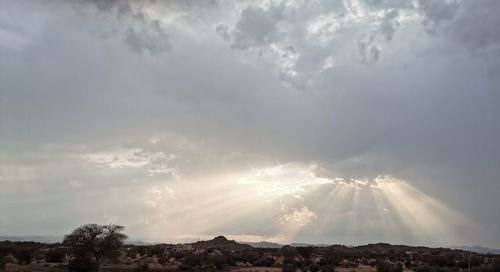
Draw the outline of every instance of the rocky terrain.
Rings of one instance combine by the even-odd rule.
[[[467,271],[470,265],[472,271],[480,271],[491,272],[500,271],[500,255],[474,253],[458,249],[419,247],[381,243],[352,247],[342,245],[320,246],[290,246],[259,248],[229,240],[221,235],[211,240],[184,244],[124,245],[116,256],[110,257],[101,265],[100,271],[236,271],[304,271],[313,271],[361,272],[384,271],[392,272],[405,271],[426,272]],[[68,265],[74,257],[66,245],[59,243],[18,242],[2,241],[0,245],[1,266],[3,270],[15,272],[28,271],[58,272],[72,270]]]

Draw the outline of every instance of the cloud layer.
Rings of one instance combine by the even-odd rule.
[[[494,0],[403,1],[381,0],[312,1],[166,1],[119,1],[40,2],[8,1],[0,3],[0,234],[63,234],[80,224],[95,221],[113,221],[127,226],[133,238],[176,240],[220,234],[276,240],[359,243],[381,239],[392,242],[439,244],[428,237],[440,235],[440,229],[451,228],[457,234],[440,243],[500,246],[498,209],[500,189],[500,102],[500,42],[499,21],[500,5]],[[400,214],[412,209],[430,214],[437,224],[421,228],[432,233],[423,238],[405,223],[415,220]],[[387,175],[406,182],[397,189],[388,189],[377,198],[375,178]],[[418,192],[422,204],[393,209],[397,198],[390,192],[408,196],[410,192]],[[363,189],[355,206],[337,194],[356,195],[356,186]],[[437,221],[448,213],[455,217],[445,227]],[[353,228],[339,221],[366,226]],[[394,225],[383,226],[389,217]]]

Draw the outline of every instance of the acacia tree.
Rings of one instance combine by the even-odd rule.
[[[90,256],[95,260],[94,271],[98,271],[99,269],[100,263],[103,258],[111,256],[119,250],[123,244],[123,241],[128,237],[122,233],[124,226],[113,225],[86,224],[76,229],[70,234],[65,236],[63,243],[72,248],[76,256]]]

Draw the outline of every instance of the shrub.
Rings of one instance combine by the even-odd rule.
[[[145,272],[149,271],[149,265],[145,263],[140,263],[142,264],[138,264],[134,270],[134,272]]]
[[[267,258],[262,258],[256,261],[255,264],[257,266],[264,266],[268,267],[272,266],[275,262],[275,259],[271,257],[265,257]]]
[[[58,263],[63,262],[66,254],[63,250],[55,249],[51,249],[46,252],[44,257],[46,262],[54,263]]]
[[[68,270],[75,272],[87,272],[92,271],[94,270],[96,265],[94,261],[91,259],[87,257],[78,257],[71,260],[68,265]]]
[[[299,267],[294,264],[288,263],[290,264],[287,264],[283,265],[283,267],[282,271],[285,272],[296,272],[296,271],[298,268]]]
[[[34,257],[35,253],[35,249],[31,248],[18,248],[13,251],[13,254],[16,259],[17,259],[19,264],[27,264],[31,263],[31,262]]]

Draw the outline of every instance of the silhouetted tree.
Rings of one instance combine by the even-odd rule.
[[[120,249],[123,244],[123,241],[128,237],[120,231],[124,230],[124,226],[110,225],[86,224],[76,229],[70,234],[65,236],[63,243],[69,246],[73,249],[75,256],[79,257],[92,256],[95,263],[93,271],[98,271],[99,269],[100,263],[103,258],[115,255],[116,251]]]

